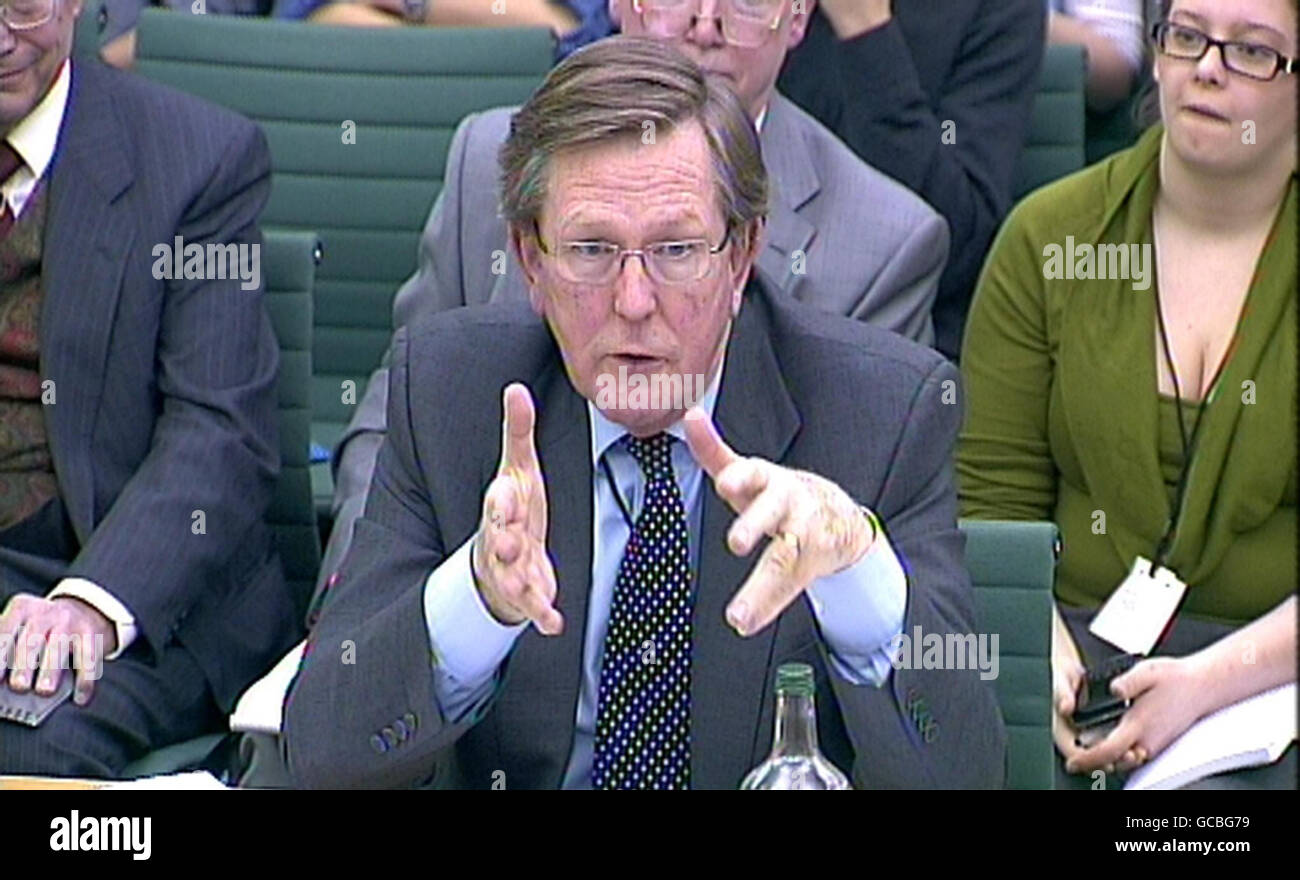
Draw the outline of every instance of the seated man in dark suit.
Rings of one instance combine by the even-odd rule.
[[[790,54],[779,80],[780,89],[844,140],[859,156],[919,194],[947,220],[952,235],[951,255],[941,280],[934,308],[935,346],[954,360],[958,355],[966,315],[980,269],[995,234],[1010,206],[1015,175],[1027,132],[1044,51],[1046,10],[1043,0],[817,0],[804,42]]]
[[[991,690],[973,669],[895,669],[899,633],[970,633],[973,606],[956,523],[951,455],[960,416],[953,369],[939,354],[879,328],[790,302],[749,278],[760,249],[769,187],[754,129],[733,93],[665,43],[619,36],[584,48],[559,65],[514,119],[501,157],[504,213],[533,307],[510,303],[451,310],[419,319],[395,338],[386,436],[363,515],[285,705],[285,758],[299,785],[623,788],[734,788],[767,751],[777,664],[796,659],[815,668],[822,747],[861,787],[997,786],[1003,778],[1004,732]]]
[[[6,42],[0,50],[0,193],[0,648],[0,700],[29,691],[47,695],[75,676],[75,694],[36,727],[0,721],[0,773],[112,776],[149,750],[220,728],[240,691],[294,643],[297,619],[264,518],[279,468],[275,391],[279,352],[262,302],[258,218],[269,192],[269,155],[259,129],[235,115],[93,62],[68,61],[80,0],[36,0],[6,7]]]

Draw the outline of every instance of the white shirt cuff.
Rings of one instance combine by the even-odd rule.
[[[498,622],[487,608],[474,584],[471,562],[472,539],[467,541],[432,572],[426,580],[424,596],[424,613],[434,660],[435,690],[445,717],[454,721],[482,698],[496,671],[528,624],[504,625]]]
[[[114,624],[116,633],[117,645],[114,651],[102,659],[107,660],[117,659],[130,645],[136,638],[138,631],[133,614],[118,600],[106,590],[93,582],[82,578],[63,578],[45,598],[50,599],[61,597],[75,598],[90,605],[102,614]]]

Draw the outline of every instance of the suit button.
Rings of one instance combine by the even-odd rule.
[[[412,733],[418,728],[418,718],[413,712],[407,712],[403,717],[403,721]]]
[[[375,751],[382,754],[388,750],[388,746],[384,740],[377,734],[370,737],[370,744]]]
[[[397,745],[398,738],[392,727],[386,727],[380,732],[383,739],[389,749]]]
[[[408,739],[410,732],[407,726],[402,719],[397,719],[394,723],[393,728],[397,735],[399,742],[403,742]]]
[[[937,738],[939,730],[939,726],[937,722],[932,721],[926,725],[924,732],[924,738],[927,743],[931,743]]]

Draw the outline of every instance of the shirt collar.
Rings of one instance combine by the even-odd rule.
[[[765,104],[758,115],[755,121],[755,129],[757,133],[761,135],[763,126],[765,122],[768,111],[770,105]]]
[[[66,109],[70,89],[71,63],[70,59],[64,62],[51,87],[33,110],[13,127],[6,138],[15,151],[38,179],[43,176],[53,158],[61,125]]]
[[[593,467],[598,467],[601,456],[615,443],[628,433],[626,428],[608,419],[589,399],[587,405],[591,430],[591,447]],[[713,378],[704,394],[697,403],[708,415],[712,420],[720,385],[720,381],[725,365],[725,349],[724,355]],[[682,420],[678,419],[666,432],[685,443],[686,438]]]

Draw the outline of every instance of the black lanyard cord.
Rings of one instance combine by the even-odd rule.
[[[1175,493],[1173,512],[1165,532],[1158,545],[1153,563],[1153,569],[1163,566],[1174,536],[1181,513],[1185,494],[1189,480],[1195,447],[1207,407],[1227,360],[1226,356],[1220,361],[1198,408],[1196,419],[1189,439],[1184,420],[1181,390],[1175,365],[1173,360],[1162,309],[1160,295],[1157,289],[1155,304],[1159,333],[1165,360],[1174,390],[1176,412],[1183,455],[1183,459]]]
[[[628,527],[630,533],[635,533],[635,525],[628,508],[620,493],[606,454],[600,457],[600,464],[609,483],[611,491],[618,507]]]

